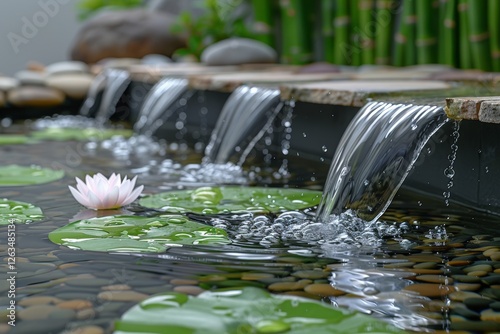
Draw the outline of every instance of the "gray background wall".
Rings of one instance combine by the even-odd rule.
[[[28,62],[34,60],[46,65],[54,62],[68,59],[70,45],[81,23],[77,20],[76,1],[72,0],[0,0],[0,73],[11,75],[24,68]]]

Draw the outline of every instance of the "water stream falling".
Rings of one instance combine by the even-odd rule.
[[[106,71],[102,71],[96,75],[91,84],[88,91],[87,96],[79,112],[81,116],[89,117],[91,111],[95,105],[99,92],[104,89],[107,81]]]
[[[320,222],[326,222],[331,214],[338,215],[349,209],[355,210],[358,216],[368,221],[374,221],[380,217],[390,203],[396,192],[406,177],[427,141],[447,120],[443,109],[437,106],[402,104],[394,104],[383,102],[370,102],[361,109],[346,129],[336,150],[324,188],[322,200],[318,208],[316,218]]]
[[[147,95],[141,107],[137,121],[134,126],[135,132],[139,134],[152,135],[167,119],[171,117],[176,110],[176,108],[170,107],[188,90],[188,80],[183,78],[165,77],[153,86]]]
[[[95,118],[98,124],[105,124],[116,111],[116,105],[127,88],[131,81],[129,72],[126,70],[110,68],[103,71],[106,80],[105,87],[100,105]]]
[[[280,91],[274,88],[254,87],[244,85],[237,88],[231,95],[225,104],[222,110],[215,127],[211,135],[211,139],[205,150],[205,161],[217,164],[223,164],[227,162],[234,153],[240,153],[240,158],[237,165],[241,165],[245,160],[248,154],[255,144],[266,132],[283,106],[283,104],[280,100]]]

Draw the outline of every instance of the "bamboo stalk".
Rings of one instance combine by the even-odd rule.
[[[441,0],[440,16],[441,15],[440,23],[439,51],[439,63],[457,67],[457,55],[458,51],[457,46],[457,34],[456,21],[457,11],[456,13],[457,4],[457,0]]]
[[[376,22],[375,45],[375,63],[381,65],[388,65],[391,60],[391,45],[393,25],[393,16],[391,11],[395,4],[394,0],[376,0]]]
[[[500,19],[499,15],[500,11],[500,1],[496,0],[489,0],[488,6],[488,20],[490,35],[491,56],[492,60],[492,70],[497,72],[500,71]]]
[[[362,64],[374,64],[374,42],[373,35],[374,27],[373,12],[374,0],[359,0],[358,4],[359,26],[360,39],[361,53],[361,58]]]
[[[350,4],[351,26],[350,33],[351,49],[350,47],[351,62],[350,64],[354,66],[359,66],[361,63],[361,58],[360,35],[359,10],[358,11],[359,5],[358,0],[352,0],[348,3]]]
[[[401,5],[402,7],[401,17],[398,30],[395,37],[394,65],[399,66],[404,66],[416,64],[415,35],[415,0],[403,0]]]
[[[470,43],[469,38],[469,20],[467,12],[468,12],[468,5],[467,0],[458,0],[458,5],[459,31],[459,49],[460,53],[459,62],[460,67],[464,69],[468,69],[472,68],[472,59]]]
[[[290,64],[303,64],[309,62],[312,58],[312,48],[310,42],[311,35],[310,30],[311,26],[308,20],[308,12],[304,0],[280,0],[282,28],[282,62]]]
[[[253,25],[253,30],[256,39],[270,46],[274,47],[275,43],[273,31],[274,25],[274,20],[273,1],[265,0],[251,0],[254,18]]]
[[[469,40],[471,45],[472,59],[472,64],[475,68],[487,71],[491,70],[491,58],[487,17],[488,17],[487,8],[487,0],[469,0],[468,3],[469,7],[468,14],[470,27],[469,34]]]
[[[417,64],[428,64],[437,63],[437,28],[436,23],[438,19],[434,17],[435,15],[434,0],[417,0],[415,9],[416,11],[416,36],[417,58]]]
[[[349,30],[350,21],[349,12],[349,7],[348,0],[336,0],[336,8],[334,20],[334,50],[333,59],[335,64],[348,64],[351,62],[350,55]]]
[[[321,0],[322,29],[323,51],[324,57],[326,61],[333,63],[334,61],[334,9],[332,0]]]

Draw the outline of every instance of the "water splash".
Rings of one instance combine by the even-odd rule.
[[[110,68],[103,71],[106,79],[106,83],[101,102],[95,118],[99,124],[105,124],[116,111],[116,105],[123,94],[131,82],[131,78],[129,72],[126,70]]]
[[[214,130],[211,135],[211,139],[205,150],[205,161],[210,163],[223,164],[227,162],[233,154],[238,153],[240,154],[238,165],[242,164],[255,144],[266,132],[281,109],[283,105],[280,100],[280,93],[278,89],[259,87],[253,87],[244,85],[237,88],[231,95],[225,104],[218,119]]]
[[[140,134],[151,135],[169,118],[170,118],[177,109],[173,105],[175,101],[179,101],[180,106],[184,106],[187,102],[187,99],[180,101],[181,96],[188,90],[188,80],[183,78],[165,77],[155,84],[148,93],[141,107],[137,121],[134,126],[134,131]]]
[[[376,221],[383,213],[406,177],[427,141],[447,120],[442,108],[437,106],[402,104],[394,104],[382,102],[370,102],[361,109],[346,129],[335,153],[324,189],[322,200],[318,208],[316,221],[321,222],[326,222],[332,213],[338,215],[348,209],[356,210],[358,216],[369,221]]]
[[[448,157],[449,165],[444,171],[445,176],[448,178],[447,189],[443,193],[444,200],[446,206],[449,206],[449,202],[451,195],[451,189],[454,184],[454,180],[455,172],[454,165],[456,160],[456,156],[458,151],[458,141],[460,134],[459,135],[460,125],[460,121],[455,121],[453,125],[453,129],[452,136],[453,141],[451,145],[451,152]]]

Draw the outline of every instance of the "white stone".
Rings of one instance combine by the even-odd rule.
[[[24,70],[22,70],[17,72],[14,76],[19,81],[21,85],[45,85],[45,77],[44,73],[36,71]]]
[[[19,80],[16,79],[11,77],[1,76],[0,77],[0,91],[7,91],[14,88],[19,86],[20,85]]]
[[[243,38],[230,38],[211,45],[205,49],[201,56],[201,61],[207,65],[236,65],[252,63],[274,63],[277,59],[277,54],[275,50],[269,46],[261,42],[255,40]]]
[[[158,54],[150,54],[145,56],[144,56],[141,61],[142,64],[149,65],[156,65],[167,64],[172,63],[172,59],[164,55]]]
[[[46,80],[47,86],[58,89],[64,93],[69,97],[75,99],[82,99],[86,96],[94,78],[94,76],[90,74],[86,73],[72,73],[74,74],[57,75],[48,77]]]
[[[64,61],[62,62],[57,62],[47,66],[45,69],[46,76],[50,76],[63,74],[76,73],[89,73],[89,66],[83,62],[77,61]]]

